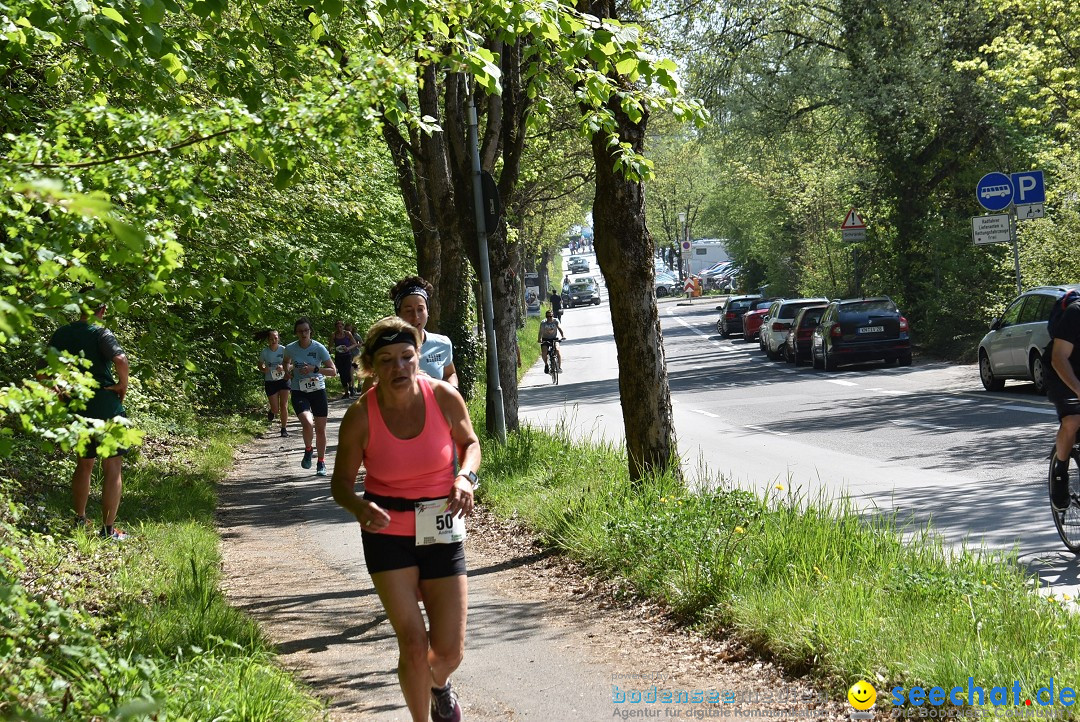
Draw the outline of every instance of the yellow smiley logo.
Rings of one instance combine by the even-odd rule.
[[[876,689],[870,684],[864,680],[860,680],[851,687],[848,692],[848,699],[850,704],[857,710],[863,711],[867,710],[875,704],[876,698]]]

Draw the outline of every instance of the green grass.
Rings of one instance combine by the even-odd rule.
[[[1066,610],[1061,599],[1049,600],[1032,592],[1035,581],[1022,575],[1014,560],[972,551],[952,552],[924,530],[903,529],[890,517],[866,519],[844,503],[813,499],[777,487],[766,500],[740,490],[723,489],[694,494],[666,475],[631,485],[622,449],[572,440],[565,428],[547,432],[525,427],[502,448],[485,439],[481,500],[500,515],[520,517],[534,528],[542,540],[588,565],[595,573],[623,580],[625,592],[661,600],[684,622],[705,631],[735,635],[761,655],[778,660],[794,674],[810,674],[840,699],[855,680],[867,678],[878,688],[880,707],[893,686],[965,686],[969,676],[988,688],[1020,680],[1028,694],[1055,677],[1059,686],[1080,683],[1080,618]]]
[[[0,629],[14,633],[0,637],[0,719],[39,719],[62,720],[121,719],[244,720],[317,719],[323,706],[276,665],[270,645],[252,620],[228,605],[221,591],[219,540],[214,527],[215,487],[232,465],[233,451],[262,426],[236,416],[211,422],[191,419],[149,420],[151,444],[124,463],[124,491],[118,523],[134,535],[122,545],[101,540],[93,532],[71,531],[69,488],[70,460],[50,461],[51,480],[37,485],[23,480],[34,502],[14,511],[12,523],[0,528],[0,546],[9,554],[0,568]],[[100,521],[99,497],[93,493],[88,511]],[[34,643],[11,644],[15,634]],[[100,491],[100,478],[91,487]]]

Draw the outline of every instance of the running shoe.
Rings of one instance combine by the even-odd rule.
[[[289,436],[289,433],[286,427],[281,427],[280,432],[280,437],[285,438]]]
[[[118,528],[113,527],[111,531],[103,527],[100,532],[100,536],[105,539],[116,541],[124,541],[130,536]]]
[[[456,693],[452,689],[449,681],[446,685],[443,689],[432,688],[431,717],[433,722],[460,722],[463,717]]]
[[[274,418],[275,415],[273,411],[268,410],[267,413],[267,420],[268,422],[272,422]]]
[[[327,471],[324,462],[318,460],[316,468],[316,476],[327,476]]]
[[[93,522],[85,516],[80,515],[76,515],[75,520],[75,527],[90,530],[94,527]]]
[[[1068,466],[1068,461],[1063,462],[1059,460],[1055,459],[1054,469],[1052,474],[1050,491],[1051,503],[1055,510],[1061,512],[1067,510],[1070,505],[1069,489]]]
[[[310,469],[312,465],[312,450],[306,450],[302,459],[301,464],[302,468],[306,469]]]

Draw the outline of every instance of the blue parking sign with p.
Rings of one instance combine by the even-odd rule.
[[[1013,173],[1010,179],[1013,187],[1013,200],[1017,205],[1045,203],[1045,192],[1043,172],[1038,170]]]
[[[993,172],[984,175],[977,185],[976,195],[979,203],[989,211],[999,211],[1008,208],[1014,199],[1014,189],[1010,177],[1000,172]]]

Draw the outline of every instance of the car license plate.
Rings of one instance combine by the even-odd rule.
[[[869,326],[867,327],[863,327],[858,329],[858,333],[877,333],[884,332],[884,326]]]

